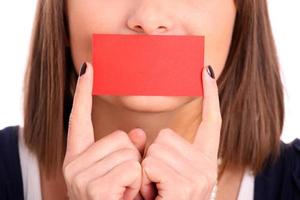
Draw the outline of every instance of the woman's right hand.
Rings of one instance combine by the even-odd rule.
[[[135,129],[128,133],[118,130],[108,135],[97,141],[94,140],[94,132],[91,118],[92,102],[93,70],[91,64],[87,63],[85,73],[79,77],[77,84],[71,113],[69,123],[66,153],[63,164],[63,172],[70,199],[75,200],[84,200],[88,199],[95,200],[103,199],[118,200],[120,199],[131,200],[138,197],[142,179],[141,158],[141,152],[146,141],[145,134],[138,133],[142,129]],[[137,145],[130,140],[130,136],[135,134],[144,135],[142,144]]]

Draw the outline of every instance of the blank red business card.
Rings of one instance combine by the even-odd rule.
[[[93,34],[93,39],[92,43],[93,47],[93,62],[94,72],[93,95],[106,95],[127,96],[135,95],[158,96],[203,96],[202,76],[201,74],[204,63],[204,36],[188,35],[164,35],[110,34]]]

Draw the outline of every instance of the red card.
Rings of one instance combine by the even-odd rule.
[[[93,58],[94,76],[93,95],[116,95],[123,96],[136,95],[159,96],[203,96],[202,77],[201,73],[204,63],[204,36],[188,35],[141,35],[133,34],[129,35],[119,34],[93,34]]]

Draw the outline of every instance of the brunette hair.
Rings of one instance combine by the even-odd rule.
[[[237,11],[230,49],[225,66],[218,80],[219,91],[222,119],[222,125],[219,155],[222,159],[221,170],[222,172],[228,164],[251,168],[256,176],[261,171],[270,157],[273,162],[278,155],[280,147],[280,138],[282,130],[284,117],[283,89],[280,77],[280,71],[270,24],[266,0],[235,0]],[[35,19],[31,41],[30,53],[24,81],[24,137],[26,145],[36,154],[39,162],[46,171],[47,177],[61,169],[66,147],[66,138],[69,119],[77,77],[73,63],[68,42],[69,35],[65,1],[57,0],[38,0]]]

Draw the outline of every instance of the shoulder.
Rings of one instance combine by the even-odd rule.
[[[18,131],[19,127],[17,126],[10,126],[0,130],[0,158],[2,162],[2,166],[5,165],[9,164],[11,159],[10,160],[11,156],[15,156],[18,155]]]
[[[1,149],[6,145],[13,143],[16,141],[18,132],[19,126],[15,125],[16,126],[9,126],[4,128],[0,130],[0,149]]]
[[[18,136],[19,126],[9,126],[0,130],[0,193],[1,199],[22,199],[23,192],[22,185],[22,180],[20,162],[18,148]]]
[[[300,199],[300,139],[296,138],[293,142],[287,143],[281,142],[280,154],[276,161],[271,163],[268,163],[262,171],[256,176],[255,181],[255,191],[256,199],[288,199],[292,200],[296,199]],[[258,198],[260,197],[264,196],[264,198]]]

